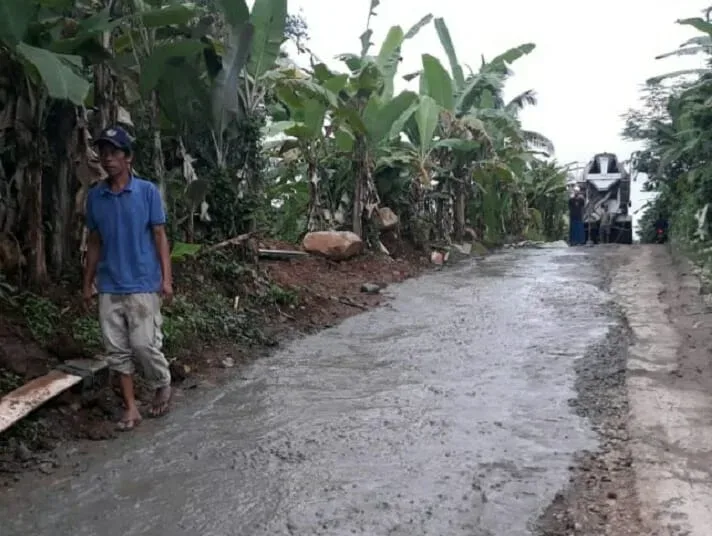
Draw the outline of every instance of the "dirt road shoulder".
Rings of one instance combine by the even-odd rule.
[[[636,488],[646,535],[707,536],[712,526],[712,378],[710,363],[712,312],[706,309],[701,298],[699,282],[685,262],[674,260],[666,248],[658,246],[640,246],[626,251],[622,248],[612,252],[612,257],[624,257],[628,262],[618,263],[611,276],[611,290],[623,309],[632,332],[632,343],[628,354],[626,388],[630,411],[628,427]]]
[[[602,343],[588,348],[584,355],[574,363],[576,378],[575,386],[576,396],[570,402],[571,408],[578,415],[588,420],[598,436],[598,449],[580,452],[571,465],[568,485],[557,494],[552,502],[537,521],[534,532],[540,536],[639,536],[646,533],[640,530],[639,512],[627,425],[629,409],[626,388],[626,372],[627,350],[630,343],[630,332],[621,309],[609,296],[608,313],[613,321]],[[590,250],[589,262],[594,262],[599,270],[601,290],[609,292],[612,273],[629,260],[628,254],[609,256],[610,249],[596,248]]]

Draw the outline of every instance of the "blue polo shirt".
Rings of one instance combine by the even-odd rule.
[[[162,275],[159,258],[153,234],[153,226],[166,224],[166,218],[158,188],[151,182],[133,176],[127,185],[121,192],[115,193],[105,181],[89,190],[87,203],[86,222],[90,231],[97,231],[101,238],[101,250],[99,263],[97,269],[97,286],[99,293],[112,294],[127,294],[160,292]]]

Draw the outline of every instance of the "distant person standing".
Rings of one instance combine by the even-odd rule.
[[[90,232],[84,278],[84,300],[88,306],[93,298],[92,286],[96,276],[99,295],[99,319],[111,369],[119,374],[125,410],[117,428],[124,431],[132,430],[142,419],[136,404],[133,377],[137,363],[154,391],[154,398],[147,414],[155,418],[168,413],[171,394],[169,365],[162,351],[162,334],[161,299],[168,303],[173,295],[169,246],[165,228],[166,218],[159,189],[152,183],[134,176],[131,171],[132,145],[128,133],[118,126],[104,130],[96,142],[101,163],[108,175],[107,180],[89,190],[85,221]]]
[[[611,230],[613,223],[613,213],[609,212],[609,202],[605,202],[602,206],[603,210],[601,217],[599,228],[600,242],[604,244],[608,244],[610,242]]]
[[[663,243],[667,241],[668,235],[669,223],[667,219],[660,215],[655,222],[655,233],[656,237],[655,239],[657,243]]]
[[[585,234],[583,218],[584,208],[585,201],[578,186],[574,187],[574,194],[569,200],[569,245],[573,246],[585,244]]]

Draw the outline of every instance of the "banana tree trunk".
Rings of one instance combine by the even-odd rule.
[[[263,175],[263,169],[261,135],[261,129],[264,124],[264,117],[261,112],[254,112],[254,114],[249,120],[249,125],[248,130],[245,134],[247,139],[247,144],[245,148],[245,159],[246,182],[248,194],[255,206],[261,206],[265,198]],[[255,232],[258,230],[261,215],[259,210],[253,210],[250,215],[249,224],[249,232]]]
[[[319,184],[320,180],[318,173],[316,164],[312,162],[308,162],[309,192],[309,199],[307,223],[307,231],[311,232],[323,230],[323,211],[321,205]]]
[[[453,208],[452,193],[448,185],[442,185],[436,203],[436,230],[438,240],[450,242],[453,232]]]
[[[352,231],[363,239],[363,224],[364,202],[364,194],[365,188],[364,183],[367,179],[365,175],[365,168],[364,161],[367,157],[367,153],[363,139],[357,139],[356,150],[356,166],[357,166],[355,178],[354,192],[352,204]]]
[[[446,203],[444,199],[438,198],[436,202],[436,221],[437,237],[438,241],[445,241],[448,237],[445,227],[446,211]]]
[[[410,231],[411,239],[417,248],[425,251],[430,238],[430,225],[428,221],[424,187],[418,178],[411,182],[410,201],[410,210],[411,214],[410,221]]]
[[[153,139],[152,150],[152,157],[153,179],[157,181],[159,190],[161,194],[161,198],[165,209],[166,197],[165,170],[162,145],[161,133],[159,129],[155,129],[152,134]]]
[[[365,139],[359,137],[356,144],[357,150],[355,191],[353,201],[353,232],[358,235],[363,239],[367,239],[367,231],[370,231],[373,226],[373,219],[374,211],[377,210],[380,204],[380,199],[373,178],[371,156]],[[378,241],[367,240],[371,246],[376,246]]]
[[[71,179],[71,166],[68,158],[62,157],[59,162],[57,170],[57,176],[54,188],[52,199],[54,219],[52,227],[50,255],[50,264],[56,277],[60,276],[67,257],[67,246],[70,229],[71,208],[71,200],[69,190],[69,183]]]
[[[466,194],[464,184],[458,181],[456,188],[455,216],[454,225],[454,238],[457,243],[462,243],[464,240],[466,221]]]
[[[151,120],[152,140],[152,157],[153,179],[157,182],[164,208],[166,209],[165,165],[162,144],[160,125],[160,111],[157,92],[153,91],[151,94],[151,98],[149,106],[149,112]]]
[[[30,282],[35,285],[42,285],[48,278],[45,247],[45,240],[43,220],[43,206],[42,169],[39,155],[35,155],[27,169],[26,180],[27,218],[28,237],[27,244],[29,248],[29,274]]]
[[[55,275],[59,277],[68,259],[72,241],[73,200],[71,196],[72,182],[74,175],[74,157],[77,153],[76,149],[77,135],[75,130],[76,122],[76,108],[71,105],[63,105],[58,112],[60,116],[55,151],[58,160],[57,179],[53,183],[52,199],[54,219],[52,229],[50,256],[50,264]]]
[[[363,181],[361,176],[357,176],[356,181],[353,201],[352,212],[353,216],[352,223],[352,229],[354,233],[363,238],[363,223],[362,218],[364,209],[363,196]]]
[[[17,163],[17,169],[23,171],[23,175],[17,176],[24,196],[20,210],[24,212],[25,233],[23,245],[28,252],[28,272],[30,284],[38,286],[46,282],[48,278],[45,246],[43,188],[43,156],[46,143],[44,124],[47,96],[40,91],[33,89],[27,84],[27,93],[23,96],[27,106],[27,118],[31,118],[31,123],[16,120],[16,153],[19,157]]]
[[[93,93],[97,112],[92,119],[91,131],[92,135],[96,137],[104,128],[116,123],[118,115],[118,106],[116,102],[115,92],[116,84],[109,66],[100,63],[94,67],[94,88]],[[111,43],[108,32],[103,39],[106,50],[110,50]]]

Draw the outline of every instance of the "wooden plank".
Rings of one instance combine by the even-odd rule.
[[[0,401],[0,433],[52,398],[82,381],[82,377],[55,370],[44,376],[35,379],[2,397]]]
[[[272,259],[281,260],[285,260],[293,258],[299,258],[308,257],[310,254],[302,251],[292,250],[279,250],[259,249],[258,252],[260,258]]]
[[[77,359],[65,361],[57,368],[69,374],[77,374],[85,377],[90,376],[99,372],[106,368],[108,366],[107,362],[99,358],[89,359],[83,358],[85,359]]]

